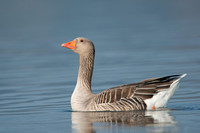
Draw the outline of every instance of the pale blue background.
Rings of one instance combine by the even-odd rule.
[[[2,0],[0,2],[0,132],[4,133],[15,132],[27,132],[25,133],[46,132],[50,133],[58,132],[62,133],[75,131],[72,127],[70,97],[76,83],[76,79],[78,68],[78,56],[69,50],[64,48],[60,47],[61,43],[68,42],[79,36],[83,36],[92,40],[96,47],[96,54],[95,67],[93,79],[93,92],[96,93],[108,88],[115,86],[139,81],[148,78],[185,73],[189,74],[181,82],[179,89],[169,103],[168,107],[172,109],[169,114],[177,124],[170,126],[165,123],[163,126],[152,125],[150,126],[120,126],[116,125],[105,129],[97,124],[94,129],[97,132],[154,132],[153,128],[158,132],[178,132],[182,133],[195,132],[199,132],[200,114],[200,54],[200,1],[160,1],[102,0],[100,1],[88,0]]]

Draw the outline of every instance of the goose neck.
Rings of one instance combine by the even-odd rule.
[[[94,53],[90,53],[86,55],[80,55],[80,62],[78,76],[77,83],[78,87],[86,89],[91,92],[91,83],[93,70],[94,60]]]

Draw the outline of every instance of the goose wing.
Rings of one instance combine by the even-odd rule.
[[[99,110],[125,111],[136,110],[141,110],[146,109],[146,105],[144,101],[144,100],[152,98],[153,96],[161,91],[168,89],[173,82],[181,77],[181,75],[173,75],[169,76],[149,79],[136,83],[128,84],[116,87],[111,88],[101,92],[97,94],[95,98],[94,97],[94,101],[96,105]]]

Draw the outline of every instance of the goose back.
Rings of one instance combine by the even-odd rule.
[[[181,75],[170,75],[172,76],[168,76],[159,78],[155,78],[144,80],[140,82],[131,84],[128,84],[116,87],[111,88],[103,91],[95,95],[94,99],[93,100],[94,103],[91,109],[92,110],[103,111],[122,111],[141,110],[145,110],[147,107],[146,103],[143,101],[151,98],[158,93],[163,91],[169,89],[171,84],[175,81],[179,79]]]

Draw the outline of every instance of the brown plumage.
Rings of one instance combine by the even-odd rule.
[[[171,75],[173,76],[169,76],[160,78],[155,78],[142,81],[138,83],[122,85],[123,86],[114,87],[107,90],[101,91],[103,92],[98,93],[94,99],[94,102],[98,105],[103,107],[109,105],[111,108],[108,110],[115,111],[120,111],[125,110],[123,111],[138,110],[138,109],[142,110],[146,109],[146,105],[147,106],[144,101],[144,100],[152,98],[155,94],[159,93],[160,91],[168,89],[172,83],[176,80],[180,78],[181,75]],[[116,106],[120,106],[118,108],[114,107]],[[101,111],[101,110],[102,109],[98,110]]]

